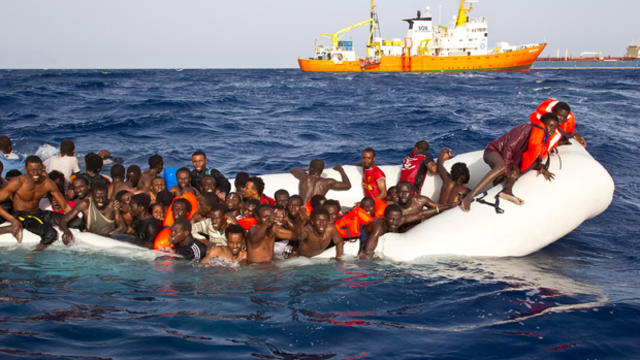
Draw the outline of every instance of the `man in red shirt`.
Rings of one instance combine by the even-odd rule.
[[[362,153],[362,159],[361,164],[363,168],[363,181],[362,183],[365,196],[373,197],[377,197],[383,201],[387,196],[386,183],[386,178],[384,172],[375,165],[375,150],[371,148],[366,148]]]

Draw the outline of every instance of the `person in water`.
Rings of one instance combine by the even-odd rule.
[[[376,159],[375,150],[371,148],[366,148],[362,153],[362,158],[361,165],[363,169],[363,179],[362,184],[365,197],[366,196],[372,197],[377,197],[383,201],[387,196],[386,179],[385,173],[379,168],[375,164]]]
[[[187,192],[190,192],[197,196],[200,193],[197,188],[191,186],[191,171],[187,168],[184,167],[179,169],[176,173],[177,183],[179,183],[168,190],[176,197],[180,197]]]
[[[423,210],[425,207],[434,209],[439,205],[428,197],[421,195],[414,195],[414,189],[409,181],[404,180],[399,182],[396,186],[396,188],[398,199],[398,205],[402,208],[403,215],[410,215],[415,214]]]
[[[506,178],[506,186],[499,196],[516,204],[521,205],[525,202],[513,194],[512,189],[514,183],[521,174],[535,164],[540,156],[544,155],[547,148],[546,139],[555,133],[558,125],[556,114],[548,113],[541,117],[542,128],[531,124],[523,124],[514,128],[504,135],[488,144],[484,152],[483,160],[492,168],[474,189],[465,196],[462,203],[463,210],[468,211],[474,197],[492,182]],[[538,171],[548,180],[553,179],[553,174],[538,163]]]
[[[278,215],[270,205],[265,204],[261,204],[258,210],[258,223],[250,229],[247,238],[247,262],[252,263],[271,262],[274,257],[274,245],[276,238],[286,240],[295,240],[296,236],[294,232],[286,229],[281,225],[276,222]]]
[[[211,244],[225,246],[227,245],[227,240],[225,236],[225,231],[227,226],[226,215],[226,208],[224,204],[216,203],[210,206],[207,216],[204,220],[194,223],[192,227],[192,236],[196,239],[205,240],[211,243]],[[201,201],[199,205],[203,205]]]
[[[132,232],[135,237],[135,243],[146,248],[153,249],[154,240],[163,227],[162,224],[162,219],[159,219],[151,215],[148,210],[150,207],[150,198],[148,194],[143,193],[132,195],[130,203],[130,211],[133,217],[133,221],[131,227]]]
[[[438,157],[437,165],[439,174],[443,182],[440,192],[439,199],[439,204],[448,204],[446,203],[461,201],[467,193],[471,190],[465,186],[470,179],[470,174],[469,170],[465,164],[460,162],[454,164],[451,169],[451,174],[445,169],[443,163],[451,158],[451,151],[448,149],[442,149]]]
[[[162,203],[154,202],[156,203],[152,203],[149,207],[149,211],[151,215],[162,223],[165,217],[165,207]]]
[[[329,215],[329,223],[333,225],[340,216],[341,218],[341,206],[339,202],[339,201],[333,199],[329,199],[324,202],[323,207],[325,209],[326,209]]]
[[[149,168],[143,172],[140,178],[138,185],[138,189],[146,191],[150,191],[151,184],[152,180],[160,175],[163,171],[163,159],[159,154],[155,154],[149,157],[148,162]]]
[[[44,167],[48,173],[57,170],[63,174],[66,182],[70,181],[72,174],[77,173],[80,171],[78,160],[75,156],[75,145],[73,141],[66,139],[61,142],[59,149],[61,154],[50,157],[43,162]]]
[[[178,254],[189,260],[199,262],[206,256],[208,249],[204,243],[197,241],[191,236],[192,225],[186,218],[176,218],[171,229],[171,234],[169,238],[170,243],[172,244],[175,250],[174,251]]]
[[[410,154],[403,159],[399,181],[408,181],[414,189],[415,194],[420,194],[425,179],[428,173],[435,174],[437,171],[437,166],[429,150],[429,144],[424,139],[416,143]]]
[[[10,231],[20,244],[22,240],[22,227],[40,236],[41,240],[36,250],[40,250],[57,240],[58,234],[52,225],[58,221],[55,212],[39,210],[39,202],[41,198],[50,193],[62,207],[65,212],[72,211],[70,207],[54,182],[46,176],[42,160],[38,157],[33,155],[26,158],[25,169],[25,174],[11,180],[8,185],[0,189],[0,204],[10,198],[12,199],[12,213],[7,212],[4,208],[0,206],[0,216],[10,223]]]
[[[91,196],[79,202],[71,211],[66,213],[60,222],[59,227],[63,233],[62,238],[63,242],[67,245],[73,241],[73,235],[68,227],[68,223],[80,213],[83,213],[83,217],[86,222],[86,231],[107,237],[116,232],[125,232],[127,227],[119,210],[120,205],[118,201],[108,199],[108,185],[101,183],[95,183],[91,192]]]
[[[246,260],[247,256],[247,252],[243,250],[245,243],[245,230],[240,226],[236,224],[230,226],[225,230],[225,234],[227,245],[217,245],[210,248],[207,253],[206,257],[202,259],[201,263],[205,264],[209,264],[213,258],[222,259],[236,263]]]
[[[298,254],[307,257],[312,257],[320,254],[332,244],[334,244],[336,249],[336,258],[338,259],[342,256],[343,252],[344,243],[343,239],[337,231],[331,220],[329,213],[326,208],[320,207],[314,209],[311,214],[309,224],[302,228],[298,236]]]
[[[341,182],[334,179],[321,177],[324,167],[324,161],[317,159],[313,159],[309,164],[308,172],[301,168],[295,168],[290,171],[299,181],[299,190],[298,194],[302,197],[304,203],[310,200],[313,195],[320,195],[324,196],[330,190],[339,191],[351,189],[351,184],[342,166],[337,165],[332,168],[341,174]]]

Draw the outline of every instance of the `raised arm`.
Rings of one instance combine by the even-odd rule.
[[[290,170],[290,173],[295,177],[300,180],[306,175],[306,171],[304,169],[300,168],[294,168]]]
[[[339,182],[335,181],[331,186],[332,191],[333,190],[349,190],[351,187],[351,183],[342,166],[338,165],[337,165],[333,167],[333,169],[339,172],[341,176],[341,181]]]

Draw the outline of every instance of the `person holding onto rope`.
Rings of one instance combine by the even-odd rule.
[[[483,160],[492,168],[474,189],[465,196],[462,203],[463,210],[468,211],[475,196],[492,182],[496,184],[506,177],[506,184],[504,190],[498,195],[521,206],[525,202],[513,194],[512,189],[514,183],[520,175],[535,165],[539,173],[543,175],[546,180],[552,180],[554,176],[538,160],[547,156],[547,148],[548,138],[555,134],[558,124],[557,116],[551,112],[541,116],[541,125],[537,125],[528,123],[517,126],[501,137],[489,143],[484,152]]]

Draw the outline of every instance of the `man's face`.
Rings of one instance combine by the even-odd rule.
[[[329,217],[324,214],[317,214],[312,220],[311,218],[311,223],[313,228],[315,232],[322,235],[324,234],[329,224]]]
[[[85,199],[89,192],[89,188],[87,183],[84,180],[80,179],[75,179],[72,184],[73,190],[76,195],[78,199]]]
[[[131,193],[128,192],[123,195],[122,196],[120,202],[120,208],[121,212],[125,213],[129,212],[129,205],[131,201]]]
[[[182,225],[178,224],[173,224],[172,229],[170,236],[170,242],[174,245],[178,244],[182,242],[188,237],[189,233],[182,228]]]
[[[257,206],[255,204],[251,203],[246,203],[242,211],[242,216],[245,217],[256,217],[256,210]]]
[[[334,224],[339,213],[339,210],[337,206],[329,205],[331,206],[324,206],[327,211],[328,211],[329,215],[329,222],[330,224]]]
[[[241,200],[239,195],[234,193],[235,194],[229,194],[225,202],[228,210],[233,211],[239,209],[241,205]]]
[[[140,205],[134,201],[133,201],[129,203],[130,211],[130,212],[133,217],[140,218],[144,213],[144,207]]]
[[[160,221],[163,221],[165,216],[163,207],[161,205],[157,205],[153,207],[152,212],[152,216],[156,219]]]
[[[29,162],[31,163],[26,164],[25,170],[25,174],[29,177],[30,180],[37,184],[41,183],[45,180],[45,176],[43,172],[43,168],[41,163],[33,162]]]
[[[385,215],[385,222],[387,226],[390,231],[395,231],[398,229],[402,222],[402,213],[399,211],[390,211],[389,213]]]
[[[191,177],[189,172],[185,171],[182,171],[177,174],[177,182],[180,188],[184,189],[190,186]]]
[[[186,205],[182,202],[174,202],[173,206],[173,210],[174,218],[186,218],[188,214],[186,210]]]
[[[241,233],[230,233],[227,240],[228,247],[231,252],[233,256],[238,256],[238,255],[242,249],[244,240],[243,238],[243,234]]]
[[[395,187],[387,191],[387,200],[397,203],[399,200],[399,199],[396,186]]]
[[[193,156],[192,157],[192,164],[196,171],[201,172],[206,166],[207,161],[205,156],[203,155],[195,155]]]
[[[202,192],[205,193],[207,192],[214,193],[216,188],[216,182],[214,178],[210,177],[206,177],[202,179],[201,184]]]
[[[293,217],[297,217],[300,212],[300,208],[302,204],[302,200],[300,198],[294,197],[296,198],[291,198],[287,206],[287,210],[290,216]]]
[[[100,189],[96,189],[92,191],[92,196],[94,203],[95,201],[96,206],[99,210],[103,210],[108,204],[108,196],[107,191]]]
[[[547,120],[547,122],[545,124],[546,128],[546,132],[548,136],[550,136],[555,133],[558,127],[558,122],[554,120]]]
[[[553,113],[557,116],[559,125],[560,124],[563,124],[566,120],[569,115],[569,111],[568,111],[564,109],[561,109]]]
[[[403,207],[404,207],[410,204],[412,196],[412,192],[410,187],[405,184],[401,184],[396,187],[396,188],[398,200],[398,204]]]
[[[209,213],[209,217],[210,217],[213,228],[217,230],[221,230],[224,225],[226,221],[226,219],[225,215],[221,210],[217,210]]]
[[[166,189],[166,184],[164,179],[160,178],[154,178],[151,183],[151,188],[154,193],[157,194],[157,193]]]
[[[268,207],[263,207],[258,215],[258,220],[260,223],[264,223],[268,221],[273,212],[273,209]]]
[[[247,198],[252,198],[256,199],[259,198],[259,195],[255,185],[252,181],[248,181],[243,189],[244,197]]]
[[[372,152],[368,151],[364,151],[362,154],[362,164],[365,169],[369,169],[373,166],[375,162],[375,158]]]
[[[368,213],[373,217],[375,213],[375,203],[371,200],[366,200],[362,202],[361,203],[360,207],[361,206],[363,210],[364,210]]]
[[[274,222],[279,225],[283,225],[282,224],[284,220],[286,211],[283,209],[273,209]]]
[[[276,205],[280,205],[286,208],[288,204],[289,199],[289,195],[285,193],[280,193],[275,196],[275,203]]]

